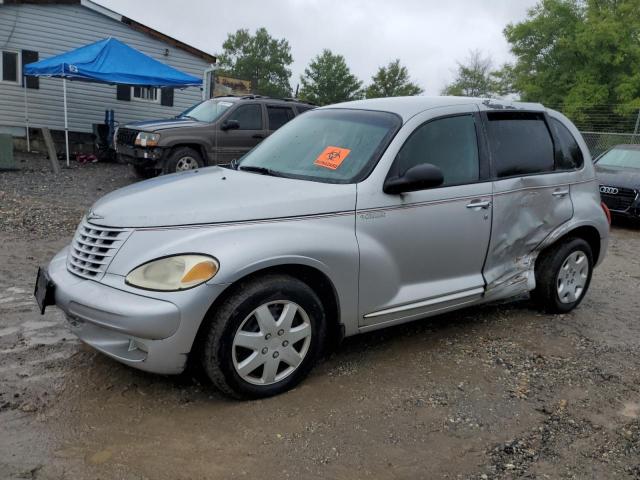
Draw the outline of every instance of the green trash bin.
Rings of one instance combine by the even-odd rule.
[[[0,134],[0,170],[15,169],[17,168],[14,158],[13,153],[13,137],[8,134]]]

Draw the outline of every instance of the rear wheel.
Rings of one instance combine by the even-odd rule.
[[[550,313],[566,313],[578,306],[586,294],[591,281],[593,266],[593,259],[591,247],[586,241],[580,238],[573,238],[551,247],[543,253],[536,266],[536,288],[533,293],[533,297],[544,310]]]
[[[189,147],[178,147],[171,152],[166,160],[163,173],[172,173],[200,168],[204,166],[204,162],[200,153],[194,149]]]
[[[325,312],[320,300],[310,287],[296,278],[284,275],[269,275],[238,286],[235,292],[213,313],[203,344],[201,359],[205,370],[215,385],[224,392],[237,398],[256,398],[272,396],[291,389],[307,375],[319,357],[325,337]]]

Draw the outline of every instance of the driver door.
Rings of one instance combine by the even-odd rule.
[[[234,159],[238,159],[244,155],[265,138],[266,134],[263,107],[261,103],[240,104],[226,115],[225,119],[216,127],[214,145],[217,145],[216,152],[216,164],[225,164],[229,163]],[[238,128],[234,129],[223,129],[224,122],[234,120],[238,122]]]
[[[429,111],[414,120],[418,124],[400,148],[391,167],[390,176],[400,175],[410,167],[423,163],[435,164],[443,172],[444,182],[440,187],[393,195],[384,194],[380,184],[378,193],[358,192],[356,233],[360,249],[359,306],[361,330],[366,330],[423,317],[477,300],[484,292],[485,283],[482,272],[490,238],[492,207],[492,191],[479,114],[469,106],[458,106]]]

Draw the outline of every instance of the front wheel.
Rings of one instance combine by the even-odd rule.
[[[167,174],[196,169],[203,167],[204,163],[203,159],[199,152],[189,147],[178,147],[170,153],[165,163],[164,169],[163,173]]]
[[[536,265],[536,288],[533,293],[533,297],[544,310],[550,313],[566,313],[578,306],[583,299],[590,284],[593,268],[593,259],[591,247],[585,240],[578,238],[572,238],[550,248],[542,253]]]
[[[291,389],[308,374],[319,357],[325,336],[325,312],[320,300],[310,287],[298,279],[284,275],[270,275],[239,285],[235,291],[211,316],[204,341],[201,358],[205,370],[215,385],[224,392],[237,398],[258,398],[272,396]]]

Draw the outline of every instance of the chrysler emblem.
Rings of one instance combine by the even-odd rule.
[[[103,219],[104,217],[95,213],[93,210],[90,210],[87,216],[87,219],[90,220],[99,219]]]
[[[619,193],[619,189],[615,187],[605,186],[600,186],[600,192],[606,194],[615,195]]]

